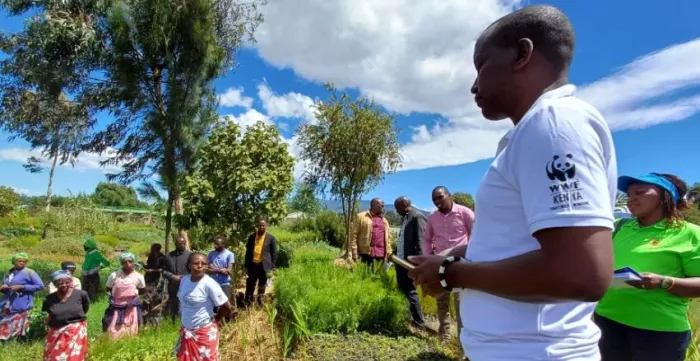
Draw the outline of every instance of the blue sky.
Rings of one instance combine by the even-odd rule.
[[[506,121],[494,124],[482,119],[468,91],[475,75],[471,59],[474,41],[484,27],[516,6],[532,3],[549,3],[559,7],[572,19],[577,37],[577,47],[570,80],[579,87],[579,95],[599,108],[613,128],[620,174],[637,174],[653,171],[677,174],[690,183],[700,181],[694,141],[700,132],[700,33],[697,23],[700,3],[690,0],[673,1],[673,6],[654,1],[554,1],[442,0],[415,2],[408,8],[402,0],[295,0],[294,2],[272,1],[263,9],[266,21],[256,35],[258,42],[240,53],[238,69],[216,81],[217,92],[221,94],[221,113],[244,125],[260,120],[277,125],[295,153],[293,131],[301,120],[311,117],[310,104],[327,96],[321,84],[327,80],[356,94],[372,95],[383,107],[400,114],[397,122],[404,155],[404,170],[392,175],[364,198],[379,196],[389,202],[399,195],[409,195],[420,208],[430,208],[430,189],[443,184],[453,191],[474,192],[496,148],[497,141],[510,125]],[[7,142],[7,134],[0,134],[0,184],[10,186],[29,194],[45,193],[46,175],[30,175],[20,166],[30,153],[23,141]],[[63,167],[56,171],[54,190],[59,194],[90,192],[104,177],[105,170],[98,167],[100,155],[84,154],[75,168]],[[0,30],[17,31],[22,21],[0,13]],[[303,171],[303,164],[297,164],[296,175]]]

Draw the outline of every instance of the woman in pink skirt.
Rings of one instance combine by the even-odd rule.
[[[143,276],[135,271],[136,256],[130,252],[121,253],[120,260],[122,265],[121,269],[111,274],[108,279],[106,285],[107,290],[110,294],[110,303],[103,320],[103,330],[109,333],[111,339],[115,340],[125,336],[133,336],[137,335],[143,323],[139,293],[143,293],[145,289],[145,281]]]
[[[219,321],[230,313],[231,309],[227,296],[216,281],[206,274],[208,266],[207,256],[198,252],[194,252],[189,257],[187,267],[190,273],[182,278],[178,293],[181,306],[181,315],[182,325],[174,352],[178,361],[219,361]],[[213,313],[216,307],[218,312]]]

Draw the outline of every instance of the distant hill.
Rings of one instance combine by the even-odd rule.
[[[342,206],[340,200],[321,200],[321,204],[330,210],[334,212],[341,213],[342,211]],[[359,205],[359,210],[368,210],[370,206],[370,200],[360,200]],[[389,204],[388,205],[385,200],[385,211],[389,211],[396,212],[396,210],[393,203]],[[428,215],[432,212],[428,210],[419,209],[423,214]]]

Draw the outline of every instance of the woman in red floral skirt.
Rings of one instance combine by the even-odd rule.
[[[50,328],[46,338],[44,354],[44,361],[82,361],[86,358],[88,347],[87,326],[86,317],[89,307],[89,298],[86,292],[72,287],[73,283],[72,275],[67,271],[62,270],[54,272],[51,276],[52,280],[58,291],[48,295],[43,304],[43,311],[49,313],[45,322]]]

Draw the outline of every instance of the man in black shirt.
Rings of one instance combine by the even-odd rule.
[[[167,264],[166,268],[163,272],[163,275],[168,281],[167,289],[168,293],[168,312],[174,322],[178,316],[179,310],[179,301],[177,295],[181,278],[185,275],[189,273],[187,269],[187,262],[190,256],[191,252],[186,249],[186,241],[184,237],[178,236],[176,240],[176,248],[174,251],[170,252],[167,258]]]
[[[166,268],[166,256],[161,252],[162,246],[158,243],[153,243],[146,262],[144,279],[146,284],[146,291],[143,300],[143,307],[144,317],[150,315],[154,308],[160,304],[162,300],[162,288],[159,289],[158,284],[159,284],[161,272]]]

